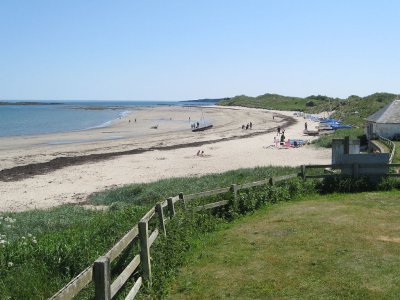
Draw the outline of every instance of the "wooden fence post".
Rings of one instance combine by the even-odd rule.
[[[183,193],[180,193],[178,194],[179,198],[183,203],[184,208],[186,209],[186,201],[185,201]]]
[[[175,213],[175,209],[172,197],[171,197],[167,199],[169,213],[171,220],[174,217]]]
[[[237,190],[238,192],[237,186],[236,184],[232,184],[231,187],[231,191],[233,194],[233,202],[232,207],[233,211],[237,211],[238,204],[237,197]]]
[[[151,274],[150,253],[148,229],[148,222],[146,221],[140,221],[138,224],[139,231],[140,247],[140,261],[143,273],[143,279],[146,280],[151,286]]]
[[[305,165],[301,165],[301,176],[303,181],[305,181],[306,177],[306,167]]]
[[[237,186],[236,184],[232,184],[231,187],[232,193],[233,191],[234,200],[236,203],[237,199],[237,189],[238,191]]]
[[[95,261],[93,267],[93,279],[95,287],[95,299],[102,300],[111,300],[111,280],[110,261],[108,257],[102,256]]]
[[[161,229],[164,235],[165,236],[166,236],[166,232],[164,216],[163,208],[161,204],[159,202],[156,206],[156,211],[158,215],[160,225],[160,229]]]

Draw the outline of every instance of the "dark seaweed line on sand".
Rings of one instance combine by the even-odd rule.
[[[160,150],[172,150],[181,148],[196,147],[219,142],[252,137],[275,131],[277,127],[274,127],[262,132],[257,132],[243,136],[234,136],[227,138],[222,138],[217,140],[193,142],[189,143],[166,146],[158,146],[147,148],[139,148],[125,151],[106,153],[93,154],[71,157],[59,157],[43,163],[36,163],[4,169],[0,171],[0,181],[7,182],[18,181],[38,175],[45,174],[65,167],[101,161],[113,158],[118,156],[138,154],[149,151]],[[281,116],[286,121],[281,127],[289,127],[297,122],[293,117]]]

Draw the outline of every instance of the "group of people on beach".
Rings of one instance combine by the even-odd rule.
[[[199,122],[194,122],[196,123],[191,123],[191,127],[192,129],[199,128],[200,124]]]
[[[285,131],[283,128],[283,131],[279,125],[277,128],[277,134],[278,135],[274,136],[274,144],[276,148],[284,146],[283,147],[287,148],[291,147],[296,148],[300,147],[308,143],[308,141],[306,141],[299,139],[289,139],[286,141]]]
[[[252,123],[251,121],[250,123],[249,123],[246,125],[242,125],[242,129],[249,130],[247,129],[252,129],[253,124]]]
[[[198,150],[197,155],[198,156],[204,156],[204,150],[200,150],[202,149]]]

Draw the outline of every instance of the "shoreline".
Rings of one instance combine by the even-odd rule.
[[[0,143],[0,161],[2,166],[0,184],[0,191],[3,200],[0,206],[0,211],[22,211],[32,209],[44,209],[67,203],[84,203],[90,194],[112,188],[134,183],[145,183],[175,177],[198,176],[243,168],[250,168],[260,166],[296,166],[309,163],[327,164],[330,160],[330,150],[318,149],[308,146],[290,149],[278,149],[271,146],[276,135],[276,126],[285,127],[287,138],[300,138],[309,140],[313,138],[303,136],[303,120],[293,116],[293,112],[280,112],[238,107],[226,107],[212,106],[199,109],[191,107],[157,107],[139,111],[136,125],[124,118],[109,128],[105,132],[101,129],[79,134],[79,141],[91,136],[115,135],[125,131],[131,138],[116,140],[73,144],[30,146],[38,143],[44,137],[38,137],[27,139],[15,139],[6,144]],[[202,111],[212,120],[214,125],[212,129],[197,133],[191,132],[188,117],[192,120],[200,119]],[[250,121],[254,124],[252,130],[244,130],[240,127]],[[166,122],[160,123],[157,130],[149,128],[155,121],[162,119]],[[75,134],[63,134],[57,138],[70,138]],[[203,157],[195,155],[200,149],[206,153]]]
[[[17,181],[27,178],[48,173],[58,169],[61,169],[68,166],[78,165],[86,163],[95,162],[125,155],[130,155],[139,154],[150,151],[166,151],[184,148],[199,147],[220,142],[233,140],[250,138],[255,136],[273,132],[275,132],[275,126],[265,131],[250,133],[246,135],[238,136],[234,136],[227,138],[223,138],[216,140],[193,142],[168,146],[156,146],[148,148],[141,148],[118,152],[103,153],[70,157],[59,157],[47,162],[31,164],[13,167],[12,168],[0,170],[0,181],[8,182]],[[287,127],[294,125],[296,121],[292,118],[286,117],[282,126]]]

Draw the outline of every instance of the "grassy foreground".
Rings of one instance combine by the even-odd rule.
[[[176,195],[180,192],[191,193],[229,186],[233,183],[241,183],[259,180],[274,176],[296,173],[299,169],[284,167],[264,167],[252,169],[244,169],[199,177],[166,179],[147,184],[134,184],[96,194],[92,198],[90,203],[110,206],[108,210],[94,211],[75,205],[66,205],[47,210],[36,210],[19,213],[0,213],[0,299],[42,299],[50,297],[73,278],[93,262],[97,258],[105,253],[130,229],[134,226],[151,206],[167,197]]]
[[[255,299],[282,298],[311,299],[340,299],[344,298],[367,299],[397,299],[400,294],[400,212],[399,191],[388,192],[353,194],[336,194],[323,196],[313,195],[307,200],[281,203],[272,207],[263,208],[228,225],[227,229],[217,231],[211,234],[193,251],[171,288],[170,299],[220,299],[224,298]]]

